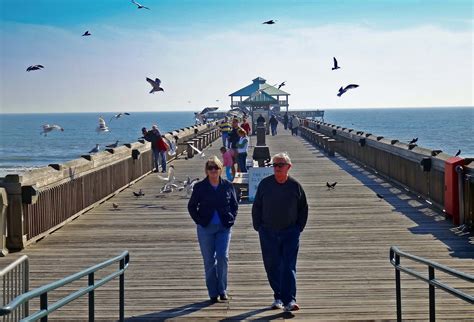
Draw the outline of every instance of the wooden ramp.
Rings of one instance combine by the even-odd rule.
[[[268,310],[273,296],[264,272],[257,235],[251,225],[251,204],[241,204],[230,247],[229,291],[230,301],[208,306],[202,262],[197,241],[195,227],[187,212],[187,198],[183,192],[164,194],[159,192],[163,183],[153,173],[26,250],[0,259],[0,264],[4,266],[23,254],[30,256],[31,288],[46,284],[119,254],[124,250],[130,250],[130,266],[126,273],[126,316],[130,321],[189,320],[199,319],[216,320],[290,319],[314,321],[319,320],[379,320],[396,319],[394,271],[388,260],[389,246],[396,245],[406,251],[474,275],[474,236],[459,234],[444,217],[425,202],[341,157],[327,158],[322,152],[299,137],[292,136],[286,131],[266,138],[272,154],[287,150],[294,164],[291,174],[305,187],[310,208],[308,224],[301,238],[297,277],[299,311],[294,313]],[[428,286],[402,274],[402,290],[404,319],[428,320]],[[437,290],[437,320],[467,320],[474,317],[474,306]],[[118,282],[114,281],[96,292],[96,320],[115,320],[118,316]],[[182,158],[173,162],[177,178],[203,177],[204,160],[197,157],[187,160]],[[87,296],[51,315],[50,319],[77,321],[87,319]],[[454,280],[452,285],[473,294],[474,286]],[[220,139],[205,153],[219,155]],[[68,293],[69,287],[49,296],[51,301]],[[138,199],[131,193],[141,188],[146,194]],[[333,191],[326,188],[326,181],[339,183]],[[84,278],[76,287],[88,285]],[[119,203],[119,208],[114,210],[111,202]],[[376,192],[385,196],[383,200],[377,197]],[[445,282],[453,279],[440,275]],[[31,310],[37,307],[38,302],[33,302]]]

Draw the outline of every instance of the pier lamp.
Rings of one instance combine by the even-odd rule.
[[[358,144],[360,147],[364,147],[366,143],[366,139],[364,138],[360,138],[358,142]]]
[[[420,168],[425,172],[429,172],[431,169],[431,158],[429,157],[423,157],[420,162]]]

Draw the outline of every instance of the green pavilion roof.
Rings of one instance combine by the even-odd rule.
[[[245,103],[267,103],[274,104],[272,103],[278,104],[278,100],[277,100],[270,95],[268,94],[263,91],[257,91],[253,93],[248,98],[243,101]]]
[[[290,94],[275,87],[266,83],[266,80],[260,77],[258,77],[251,81],[253,82],[253,83],[229,95],[230,96],[250,96],[256,92],[259,91],[264,92],[269,95],[290,95]]]

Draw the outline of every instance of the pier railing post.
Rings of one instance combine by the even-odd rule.
[[[8,199],[6,191],[4,188],[0,188],[0,228],[1,232],[0,241],[0,256],[5,256],[8,252],[6,245],[6,212],[8,205]]]
[[[22,200],[22,177],[18,175],[7,175],[2,184],[7,193],[8,199],[7,215],[6,218],[8,235],[6,241],[6,245],[9,250],[20,250],[24,248],[26,244],[26,223],[24,219]]]

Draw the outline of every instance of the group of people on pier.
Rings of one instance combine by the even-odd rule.
[[[287,311],[294,311],[299,309],[296,299],[296,264],[299,247],[299,238],[306,225],[308,214],[308,206],[305,193],[300,183],[288,175],[293,163],[287,153],[277,153],[272,159],[274,174],[263,179],[258,186],[252,209],[253,228],[258,232],[264,266],[269,284],[273,291],[273,301],[271,305],[272,309],[283,309]],[[189,214],[196,224],[198,240],[204,263],[205,278],[210,302],[215,303],[229,300],[227,288],[229,257],[229,251],[232,229],[237,217],[238,209],[238,202],[233,185],[227,180],[221,177],[224,166],[217,156],[213,156],[206,161],[204,169],[206,177],[195,185],[188,204]]]
[[[223,121],[218,125],[222,135],[222,142],[223,146],[220,150],[222,155],[226,172],[226,176],[229,181],[232,181],[236,172],[247,172],[246,160],[247,158],[250,140],[248,139],[251,132],[251,128],[246,117],[243,117],[241,125],[239,123],[239,119],[234,117],[229,124],[229,118],[225,117]]]
[[[143,138],[147,141],[151,143],[151,147],[153,158],[154,172],[159,172],[159,167],[161,164],[161,172],[164,173],[166,172],[166,167],[167,159],[166,154],[170,147],[168,145],[161,134],[159,130],[157,125],[152,125],[152,129],[148,131],[146,127],[142,127],[142,132]]]

